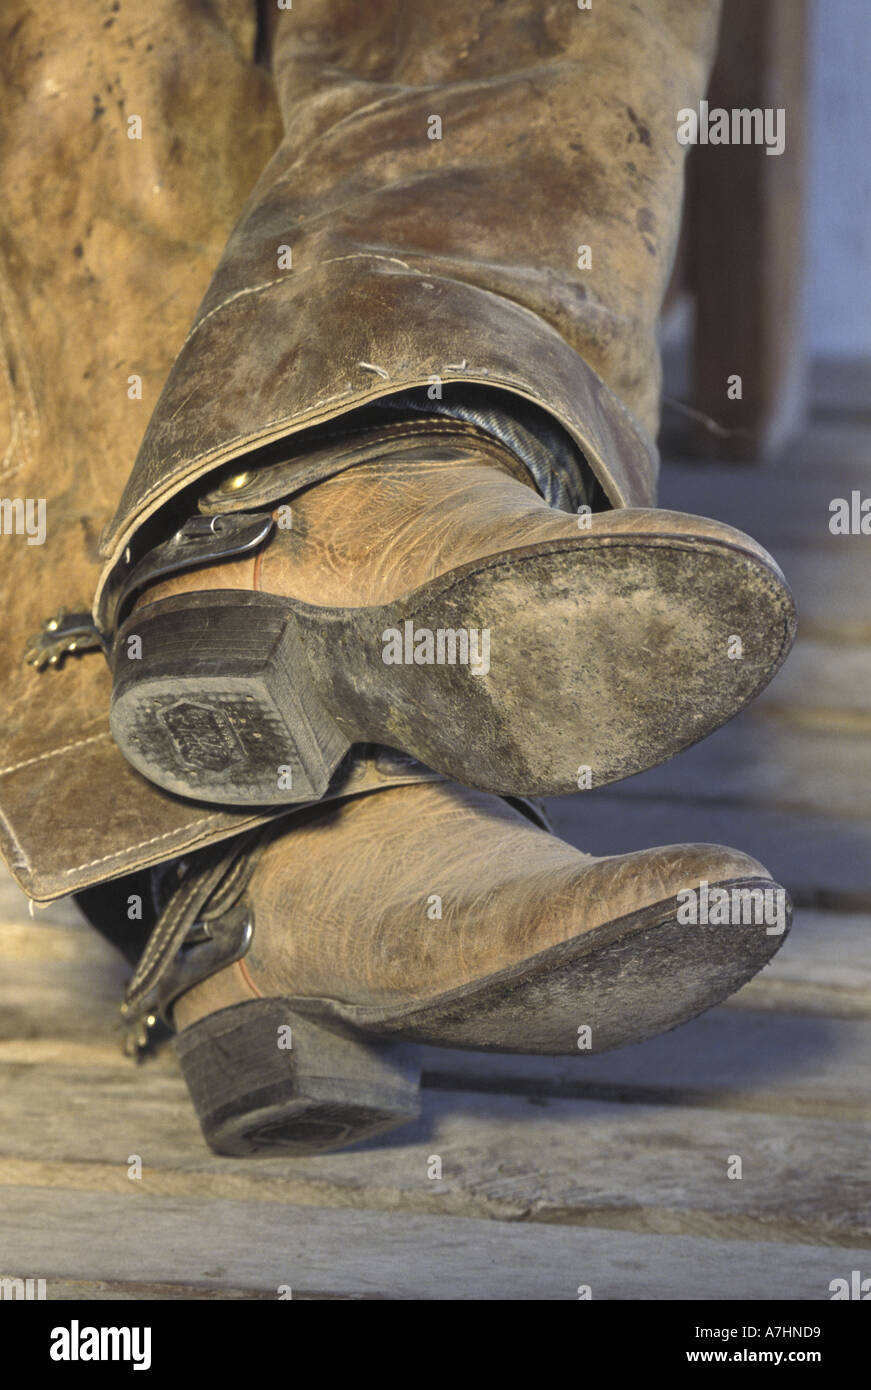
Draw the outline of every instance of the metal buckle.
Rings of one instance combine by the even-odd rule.
[[[136,593],[156,580],[181,570],[246,553],[257,548],[272,532],[275,524],[271,513],[237,513],[220,516],[193,516],[168,540],[150,550],[133,568],[123,583],[117,598],[115,610],[117,624],[124,606]]]
[[[247,953],[253,937],[254,925],[252,908],[243,901],[230,908],[222,917],[206,922],[198,920],[190,928],[172,963],[161,975],[154,987],[135,1007],[126,1002],[121,1005],[120,1011],[125,1032],[123,1047],[125,1054],[139,1060],[150,1047],[153,1030],[160,1019],[169,1023],[171,1010],[176,999],[224,967],[240,959]]]

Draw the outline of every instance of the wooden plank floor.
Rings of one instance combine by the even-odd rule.
[[[779,468],[671,467],[664,472],[662,504],[716,516],[748,529],[773,550],[794,586],[802,615],[799,643],[788,666],[751,710],[673,763],[611,788],[552,803],[557,830],[580,847],[607,854],[674,839],[734,843],[766,861],[800,904],[793,933],[774,963],[726,1005],[673,1033],[603,1057],[527,1058],[426,1050],[423,1115],[416,1126],[354,1152],[297,1160],[239,1161],[214,1158],[202,1142],[171,1052],[136,1067],[120,1054],[116,1007],[127,969],[65,902],[29,917],[26,902],[8,880],[0,890],[0,1276],[46,1277],[49,1298],[113,1299],[274,1298],[287,1286],[298,1299],[576,1299],[583,1285],[598,1299],[828,1299],[831,1279],[871,1269],[871,576],[866,539],[829,535],[829,500],[871,486],[871,427],[825,420]],[[428,1178],[429,1159],[442,1158],[442,1179]],[[734,1155],[743,1161],[740,1181],[727,1176]],[[132,1155],[141,1158],[142,1178],[127,1176]]]

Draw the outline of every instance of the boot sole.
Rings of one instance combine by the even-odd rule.
[[[666,761],[728,721],[767,684],[785,658],[795,632],[792,596],[775,571],[738,546],[713,542],[688,543],[661,536],[640,542],[626,537],[542,543],[468,564],[386,605],[356,608],[318,607],[262,593],[220,590],[174,596],[136,612],[119,632],[110,720],[114,736],[128,760],[149,779],[177,794],[227,805],[270,805],[319,799],[352,742],[383,743],[466,785],[500,794],[557,795],[611,783]],[[464,664],[462,640],[437,635],[489,631],[489,671],[473,675],[474,646]],[[428,656],[425,645],[406,642],[406,631],[432,634],[432,662],[385,663],[384,653]],[[141,659],[128,659],[132,636],[141,638]]]

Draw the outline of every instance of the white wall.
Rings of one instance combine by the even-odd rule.
[[[813,0],[810,38],[809,177],[806,316],[808,349],[813,356],[871,357],[871,0]]]

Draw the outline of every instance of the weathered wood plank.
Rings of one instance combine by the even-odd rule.
[[[550,1058],[515,1055],[482,1054],[424,1049],[425,1082],[432,1087],[524,1094],[534,1097],[595,1099],[633,1104],[691,1105],[761,1113],[801,1115],[861,1121],[871,1118],[868,1078],[871,1073],[871,1038],[865,1022],[747,1009],[718,1008],[678,1029],[642,1043],[599,1055]]]
[[[123,997],[124,981],[129,975],[129,968],[108,961],[97,966],[87,959],[80,962],[16,961],[0,973],[0,1040],[47,1037],[66,1042],[87,1040],[102,1036],[108,1038],[117,1035],[119,1048],[121,1044],[119,1004]]]
[[[871,643],[871,586],[868,561],[868,537],[858,538],[841,538],[839,550],[813,546],[778,544],[771,549],[786,576],[795,598],[799,619],[799,631],[804,637],[820,639],[844,646]],[[857,553],[860,544],[865,547],[861,555]]]
[[[337,1206],[433,1215],[547,1222],[665,1234],[689,1234],[734,1239],[871,1247],[871,1168],[866,1123],[747,1113],[556,1100],[440,1091],[425,1095],[422,1118],[390,1139],[344,1153],[297,1158],[226,1162],[211,1155],[202,1143],[180,1079],[161,1072],[76,1074],[70,1068],[42,1065],[36,1094],[29,1069],[4,1067],[0,1117],[0,1188],[33,1187],[126,1194],[132,1186],[153,1196],[198,1196],[286,1205]],[[135,1155],[141,1160],[141,1178],[130,1179],[128,1165]],[[743,1176],[729,1179],[726,1167],[738,1156]],[[833,1152],[838,1154],[837,1173],[830,1172]],[[441,1166],[439,1177],[431,1177],[435,1158]]]
[[[871,1100],[867,1079],[871,1071],[871,1046],[867,1026],[860,1021],[753,1007],[751,1002],[745,1007],[721,1007],[675,1031],[634,1046],[595,1056],[549,1057],[465,1052],[433,1048],[423,1048],[425,1087],[649,1104],[680,1105],[858,1120],[871,1119]],[[21,1068],[34,1079],[44,1066],[74,1067],[95,1090],[117,1083],[133,1103],[159,1084],[168,1085],[180,1109],[190,1109],[170,1048],[164,1048],[140,1068],[124,1057],[117,1043],[106,1032],[82,1039],[49,1036],[0,1040],[0,1076],[9,1075],[5,1068]]]
[[[825,727],[808,727],[787,717],[768,717],[761,701],[702,742],[685,750],[670,762],[628,779],[612,792],[628,799],[669,796],[685,798],[696,806],[709,802],[783,809],[795,814],[863,819],[871,825],[871,735],[848,736]]]
[[[32,904],[4,868],[0,865],[0,921],[3,925],[33,928],[42,925],[62,925],[75,926],[83,921],[82,915],[71,897],[57,900],[42,907]]]
[[[864,736],[871,734],[871,646],[838,644],[820,639],[805,639],[800,637],[783,667],[752,708],[757,718],[791,726],[799,738],[804,729],[818,725],[821,729],[843,735],[845,748],[851,746],[857,735]]]
[[[868,1251],[718,1240],[688,1236],[661,1236],[456,1218],[447,1225],[442,1217],[271,1205],[190,1197],[154,1197],[131,1184],[125,1195],[19,1188],[3,1215],[2,1238],[8,1267],[55,1280],[82,1279],[192,1284],[204,1290],[230,1286],[275,1296],[280,1285],[350,1297],[379,1297],[397,1300],[577,1300],[579,1286],[589,1286],[593,1300],[677,1299],[828,1300],[830,1280],[868,1266]]]
[[[45,1298],[46,1302],[137,1301],[223,1301],[227,1300],[264,1301],[277,1299],[275,1290],[265,1292],[220,1286],[206,1287],[190,1284],[159,1282],[144,1283],[135,1279],[119,1280],[91,1279],[52,1279],[46,1287]],[[331,1301],[359,1301],[371,1299],[371,1295],[328,1293],[297,1288],[291,1293],[294,1301],[326,1300]]]
[[[795,547],[798,553],[805,549],[827,552],[833,557],[848,554],[855,558],[861,556],[866,536],[836,535],[830,531],[830,504],[835,497],[848,497],[856,488],[865,496],[869,494],[868,471],[871,458],[871,430],[864,435],[858,456],[840,457],[834,463],[823,448],[809,467],[745,469],[702,463],[693,466],[667,462],[662,469],[658,494],[659,507],[713,517],[749,533],[763,544],[775,549],[786,544]]]
[[[234,1165],[210,1157],[202,1144],[185,1090],[169,1049],[140,1069],[123,1059],[106,1026],[116,1018],[117,957],[86,928],[23,925],[0,930],[0,943],[14,946],[16,976],[28,969],[23,1034],[0,1043],[0,1183],[126,1191],[128,1156],[139,1152],[162,1195],[196,1194],[201,1176],[215,1196],[245,1200],[252,1180],[261,1199],[314,1205],[355,1204],[394,1209],[466,1215],[544,1220],[755,1238],[758,1223],[776,1221],[778,1240],[861,1242],[864,1221],[837,1183],[835,1211],[826,1213],[824,1200],[832,1185],[818,1179],[837,1152],[839,1169],[860,1170],[867,1147],[862,1126],[871,1114],[867,1086],[871,1041],[856,1025],[720,1009],[664,1038],[602,1057],[547,1059],[424,1051],[427,1085],[423,1130],[404,1130],[392,1146],[292,1163],[271,1188],[276,1164]],[[776,1167],[767,1195],[742,1184],[693,1184],[693,1164],[712,1172],[713,1154],[744,1153],[749,1141],[751,1151],[793,1153],[803,1145],[807,1190],[782,1201]],[[865,919],[834,918],[857,964],[833,971],[827,946],[828,914],[812,919],[800,979],[858,988]],[[454,1155],[454,1193],[425,1179],[426,1159],[435,1151]],[[689,1204],[677,1208],[657,1181],[668,1175]],[[78,1000],[81,1032],[56,1031]],[[653,1187],[643,1195],[651,1151],[658,1154]],[[584,1153],[584,1183],[575,1182],[577,1153]],[[69,948],[76,942],[83,955],[77,976]],[[48,990],[55,1014],[46,1009],[39,990]],[[538,1173],[542,1153],[548,1156],[546,1175]],[[542,1134],[543,1117],[558,1130]],[[36,961],[20,958],[32,948]]]
[[[785,1009],[792,1012],[817,1013],[840,1018],[871,1018],[871,916],[862,914],[819,912],[799,910],[789,940],[765,970],[728,1001],[730,1007]]]

